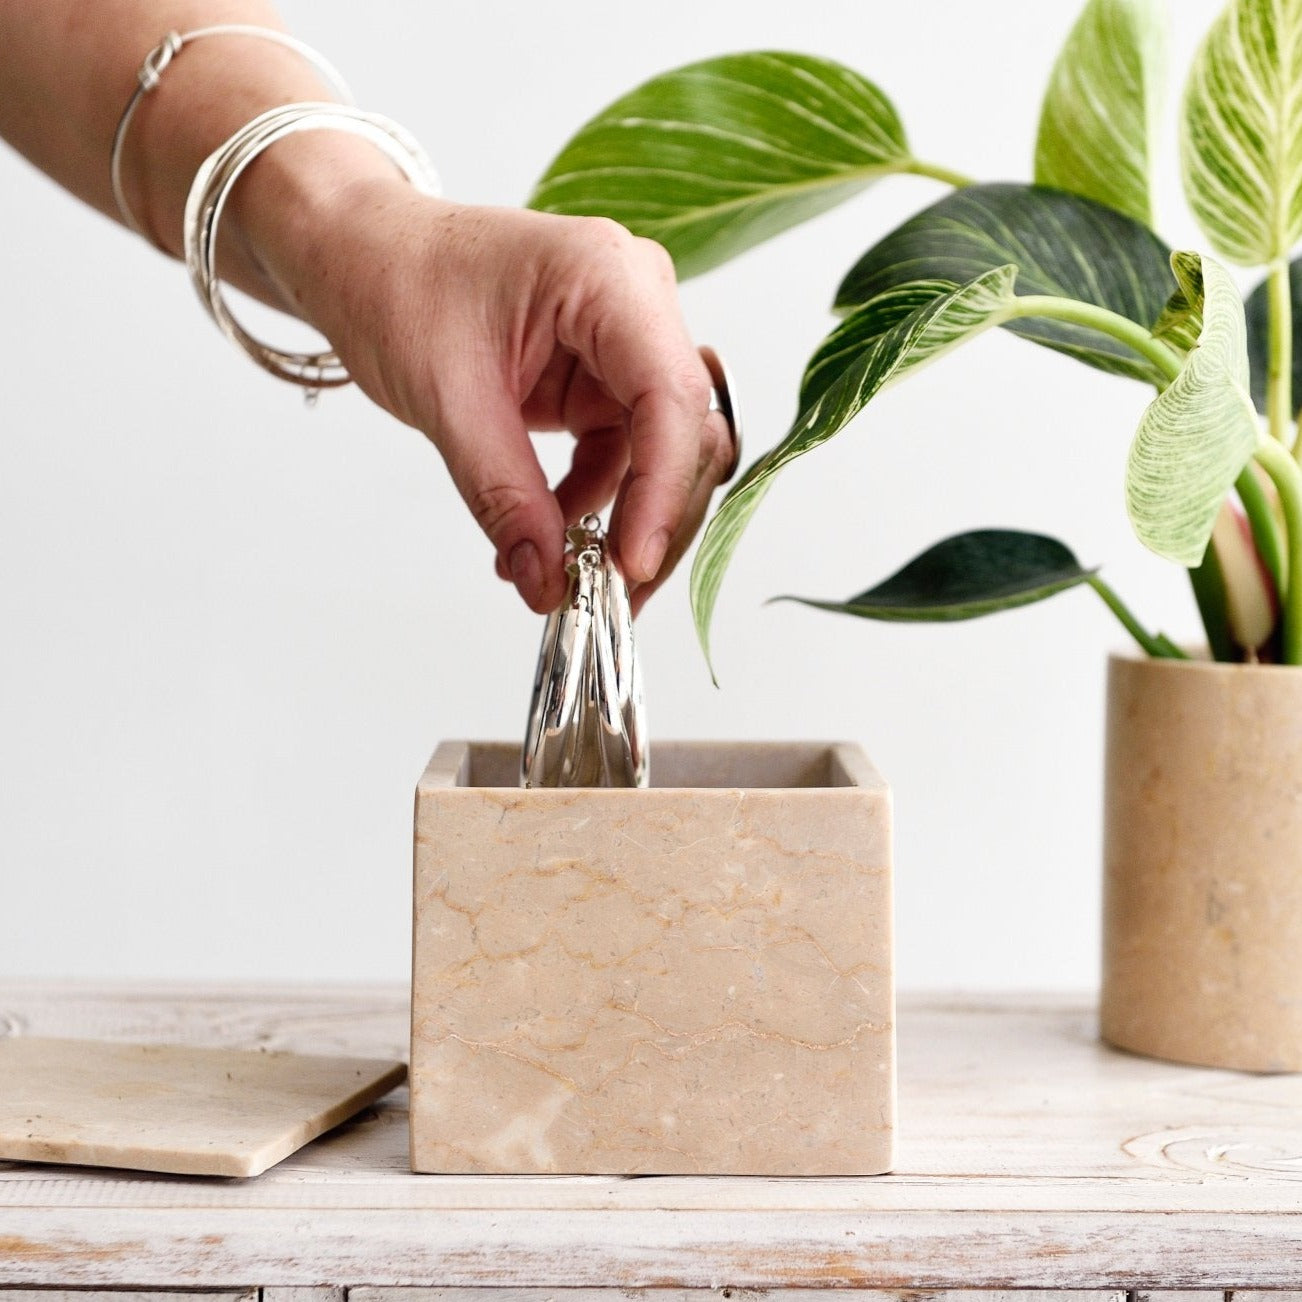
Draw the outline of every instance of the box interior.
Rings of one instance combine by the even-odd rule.
[[[650,758],[651,788],[810,788],[837,788],[857,785],[834,744],[822,742],[661,742],[653,746]],[[465,746],[456,785],[480,787],[518,787],[520,745],[496,742],[471,742]]]

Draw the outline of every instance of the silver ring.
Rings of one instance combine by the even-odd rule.
[[[730,370],[714,348],[703,345],[698,351],[710,375],[712,386],[708,411],[722,413],[732,440],[733,456],[722,481],[726,483],[734,477],[740,464],[742,455],[742,421],[735,395],[735,387]]]
[[[645,787],[649,781],[642,683],[633,643],[633,622],[627,587],[614,563],[600,519],[591,513],[567,532],[570,584],[565,602],[548,616],[536,671],[521,765],[522,787]]]

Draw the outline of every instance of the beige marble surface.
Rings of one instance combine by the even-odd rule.
[[[1101,1016],[1103,1035],[1120,1047],[1182,1062],[1266,1072],[1302,1071],[1302,746],[1302,668],[1113,657],[1109,670],[1105,837],[1104,952]]]
[[[0,1038],[0,1159],[116,1167],[183,1174],[231,1176],[256,1175],[381,1097],[405,1078],[405,1067],[394,1061],[174,1045],[147,1045],[18,1035]]]
[[[548,1173],[873,1174],[891,1166],[894,1107],[894,1023],[891,960],[891,835],[889,791],[854,747],[661,745],[653,756],[650,790],[523,790],[491,784],[510,769],[501,747],[441,747],[418,791],[412,1066],[412,1159],[420,1171]]]

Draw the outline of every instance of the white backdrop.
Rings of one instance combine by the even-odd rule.
[[[60,193],[13,153],[0,149],[0,360],[0,975],[403,979],[408,959],[410,792],[439,738],[520,736],[541,625],[491,573],[491,556],[429,446],[350,391],[325,396],[315,411],[228,346],[201,313],[179,268]],[[652,737],[849,738],[864,744],[896,789],[899,977],[904,986],[1091,986],[1097,974],[1102,683],[1105,655],[1125,637],[1089,591],[975,623],[941,628],[874,625],[763,601],[778,592],[844,597],[877,580],[933,540],[962,529],[996,524],[1054,532],[1106,573],[1146,620],[1180,639],[1197,631],[1184,576],[1144,553],[1128,532],[1120,490],[1125,448],[1148,393],[997,332],[889,392],[840,440],[795,467],[770,495],[741,546],[721,598],[715,636],[721,690],[713,689],[691,631],[684,569],[640,620]],[[655,4],[284,0],[292,28],[339,63],[363,103],[407,123],[438,162],[448,194],[469,201],[516,205],[573,128],[635,82],[678,63],[743,48],[794,48],[839,58],[878,81],[899,106],[917,154],[988,180],[1027,177],[1042,83],[1077,7],[1066,0],[911,0]],[[683,288],[693,333],[729,357],[744,401],[754,453],[784,432],[803,362],[827,328],[833,287],[863,247],[942,191],[933,182],[901,178]],[[1180,198],[1172,124],[1162,165],[1162,229],[1173,244],[1200,242]],[[1215,2],[1180,0],[1171,98]],[[560,470],[564,445],[552,438],[547,463]]]

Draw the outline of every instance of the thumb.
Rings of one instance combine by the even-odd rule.
[[[499,573],[508,574],[527,605],[537,613],[550,613],[564,600],[567,581],[563,569],[564,523],[558,501],[550,489],[518,409],[505,400],[496,402],[480,393],[475,404],[473,418],[448,423],[437,441],[454,483],[471,512],[495,549]]]

